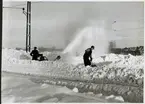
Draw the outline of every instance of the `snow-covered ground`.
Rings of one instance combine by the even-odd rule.
[[[62,57],[62,60],[58,61],[46,61],[40,62],[36,61],[32,61],[30,56],[29,53],[27,53],[23,51],[19,51],[11,49],[3,49],[2,56],[3,61],[2,62],[2,69],[3,71],[7,71],[18,72],[26,74],[26,73],[44,75],[48,76],[50,74],[54,76],[69,78],[84,79],[92,80],[100,78],[114,79],[114,77],[119,78],[127,78],[131,76],[135,80],[139,80],[143,79],[144,71],[143,72],[144,66],[144,58],[145,57],[141,56],[123,55],[109,54],[99,57],[94,58],[93,63],[98,67],[92,67],[94,68],[88,67],[84,67],[82,57],[71,57],[67,59],[66,56]],[[55,53],[45,52],[45,54],[48,58],[53,56],[54,58],[55,59],[58,53],[57,54]],[[49,55],[49,54],[53,54],[54,55]],[[67,61],[70,60],[72,61]]]
[[[13,75],[8,74],[8,76],[6,73],[2,73],[2,103],[31,103],[29,102],[38,103],[42,103],[51,102],[55,103],[57,102],[61,103],[74,102],[98,102],[102,103],[109,102],[124,102],[121,100],[123,99],[118,96],[111,98],[100,95],[102,94],[95,95],[92,93],[77,93],[76,90],[72,90],[65,87],[53,85],[39,83],[35,83],[31,78],[32,77],[23,77],[23,76],[18,78],[18,76],[13,74]]]
[[[94,57],[93,61],[94,65],[97,65],[94,67],[84,67],[83,63],[82,56],[74,57],[68,57],[67,55],[60,53],[56,52],[52,53],[48,52],[44,52],[43,54],[48,57],[49,61],[45,61],[41,62],[37,61],[32,61],[30,56],[29,53],[23,52],[25,51],[20,51],[12,49],[3,49],[2,52],[2,71],[11,72],[13,72],[25,74],[30,74],[41,76],[53,76],[53,77],[69,79],[86,80],[94,81],[100,79],[106,79],[115,82],[120,82],[125,83],[127,80],[127,84],[130,77],[135,81],[132,82],[140,86],[143,82],[144,68],[144,56],[121,55],[111,54],[107,54],[103,56],[99,57]],[[18,78],[8,77],[7,75],[6,79],[4,76],[3,79],[4,89],[9,86],[7,80],[4,79],[12,80],[12,82]],[[59,61],[51,61],[56,58],[57,55],[61,55],[62,59]],[[26,83],[25,83],[25,79],[21,79],[24,80],[24,81],[18,81],[22,82],[21,84],[25,86],[28,83],[30,83],[30,81],[26,81]],[[17,99],[15,95],[12,97],[11,102],[15,102],[14,98]],[[23,88],[18,82],[18,86],[17,87],[17,82],[15,82],[14,87],[16,83],[17,88],[19,85],[19,88]],[[4,93],[4,91],[2,91],[3,99],[7,98]],[[28,102],[30,98],[24,100]],[[17,89],[15,93],[20,91]],[[50,99],[55,101],[56,101],[55,97],[54,99]],[[35,89],[34,85],[33,87],[32,85],[32,90],[34,86],[34,90]],[[22,101],[20,100],[16,100],[16,102],[18,101]],[[8,93],[7,90],[6,93]],[[41,86],[40,84],[39,87]],[[12,88],[8,89],[9,90]],[[45,89],[44,92],[46,91]]]

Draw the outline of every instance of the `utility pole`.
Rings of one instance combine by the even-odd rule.
[[[22,9],[23,10],[23,14],[25,14],[26,18],[26,52],[30,51],[28,52],[30,52],[31,48],[31,2],[29,1],[27,1],[27,11],[25,11],[25,8],[15,7],[4,7],[2,8],[15,9]]]
[[[27,1],[27,12],[25,13],[26,15],[26,52],[30,51],[28,52],[30,52],[31,48],[31,2],[29,1]]]

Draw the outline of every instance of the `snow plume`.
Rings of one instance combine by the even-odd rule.
[[[85,51],[85,49],[86,49],[92,46],[93,44],[95,47],[95,51],[94,49],[93,55],[97,57],[98,56],[105,54],[108,52],[108,41],[106,36],[105,29],[99,25],[95,26],[97,25],[93,26],[90,26],[86,27],[79,32],[78,33],[72,42],[67,46],[63,52],[65,54],[70,54],[72,56],[82,56]]]

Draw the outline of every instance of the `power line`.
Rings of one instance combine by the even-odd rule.
[[[24,4],[13,5],[12,7],[22,6],[27,5],[26,3]],[[42,1],[38,1],[40,2],[31,2],[31,4],[40,3],[44,2],[43,3],[45,2]]]
[[[17,9],[22,9],[22,7],[17,7],[19,6],[23,6],[28,5],[26,3],[24,4],[13,5],[9,7],[4,7],[2,8],[6,8]],[[38,3],[42,3],[42,1],[38,1],[40,2],[30,2],[33,4]]]
[[[144,29],[144,27],[141,27],[137,28],[128,28],[117,30],[114,29],[115,32],[120,31],[128,31],[140,29]]]
[[[126,28],[118,30],[116,29],[109,28],[105,28],[103,29],[109,30],[113,30],[115,32],[120,31],[124,31],[122,30],[127,31],[132,31],[142,29],[144,30],[144,27],[140,27],[136,28]]]
[[[129,22],[131,21],[136,22],[134,21],[138,22],[145,19],[144,18],[144,17],[133,19],[127,19],[127,16],[126,19],[120,19],[116,18],[115,22],[116,20],[116,24],[118,22]],[[111,19],[110,20],[111,22]],[[117,19],[118,19],[118,20],[117,21]],[[113,20],[112,19],[112,21],[113,21]]]
[[[38,2],[31,2],[32,4],[41,3],[45,3],[47,2],[40,1]]]
[[[114,21],[116,22],[114,24],[118,22],[129,21],[136,21],[144,20],[144,17],[140,17],[140,19],[136,19],[136,20],[135,19],[131,20],[126,19],[128,20],[124,20],[119,17],[119,19],[117,16],[117,18],[113,20],[111,19],[108,20],[113,22]],[[31,4],[43,3],[47,3],[43,1],[39,1],[37,2],[31,2]],[[27,4],[26,3],[24,4],[20,4],[12,6],[11,7],[23,6]],[[103,11],[107,12],[109,10],[103,10]],[[129,19],[130,19],[130,18],[129,17]]]
[[[126,38],[133,39],[135,38],[133,37],[117,37],[120,38],[125,38],[128,39]],[[138,39],[144,39],[144,37],[135,37]]]
[[[16,7],[2,7],[5,8],[16,9],[22,9],[24,8]]]
[[[27,4],[25,2],[25,4],[14,5],[11,7],[23,6]]]
[[[25,7],[21,8],[23,7],[17,7],[19,6],[23,6],[28,5],[26,3],[24,4],[15,5],[8,7],[2,7],[4,8],[17,9],[23,9]],[[42,3],[42,1],[38,1],[40,2],[31,2],[31,4],[40,3]]]

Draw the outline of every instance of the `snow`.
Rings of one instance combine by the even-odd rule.
[[[104,97],[107,99],[114,99],[119,101],[124,102],[124,100],[121,96],[117,96],[112,95]]]
[[[2,71],[11,72],[34,75],[43,76],[51,76],[61,78],[83,80],[93,80],[106,78],[112,80],[119,80],[124,81],[129,80],[130,77],[137,81],[138,85],[143,83],[144,63],[144,56],[132,56],[131,54],[127,55],[107,54],[105,54],[102,56],[93,57],[93,64],[97,66],[95,67],[85,67],[83,64],[82,56],[76,56],[78,57],[71,56],[67,56],[67,54],[64,54],[60,52],[43,52],[45,56],[46,56],[51,59],[50,60],[41,62],[37,61],[32,61],[29,53],[26,53],[26,52],[22,50],[8,49],[2,49]],[[15,97],[12,96],[4,97],[4,102],[6,102],[8,98],[10,102],[15,102]],[[61,55],[63,59],[57,61],[53,61],[53,59],[55,59],[57,55]],[[42,89],[48,88],[48,85],[44,84],[43,84],[39,87]],[[3,83],[2,87],[3,86],[2,88],[9,87]],[[78,92],[77,88],[74,88],[74,92]],[[12,80],[8,77],[4,79],[7,80]],[[55,97],[54,99],[50,99],[53,101],[57,101]],[[114,99],[121,99],[120,97],[116,98],[115,96]],[[18,79],[13,79],[16,83]],[[21,83],[27,84],[27,80],[26,83],[24,81]],[[20,83],[18,83],[13,84],[16,85]],[[64,83],[65,86],[68,83]],[[24,102],[27,101],[26,99]]]
[[[96,95],[100,97],[102,96],[102,93],[98,94]]]
[[[113,102],[113,101],[109,101],[104,98],[94,97],[96,96],[90,96],[88,93],[87,95],[82,93],[76,93],[66,87],[52,85],[40,83],[34,83],[31,78],[27,77],[18,77],[14,75],[7,75],[6,73],[2,73],[2,103],[44,103],[44,102],[48,103],[52,102],[55,103],[60,102],[58,103],[69,102],[98,102],[102,103],[109,102]],[[117,101],[117,100],[115,101],[116,103]]]
[[[77,93],[80,92],[77,90],[79,89],[75,87],[74,89],[73,87],[73,91]]]
[[[69,58],[70,62],[67,62],[67,58],[65,61],[65,59],[60,61],[46,61],[40,62],[36,61],[32,61],[30,55],[24,51],[20,51],[12,49],[3,49],[2,52],[3,66],[2,70],[4,71],[17,72],[26,74],[30,74],[47,75],[45,76],[52,74],[52,76],[56,76],[60,77],[71,78],[75,77],[77,79],[88,79],[90,80],[99,78],[100,79],[105,77],[109,79],[112,79],[117,76],[118,77],[123,78],[127,77],[131,75],[135,78],[133,79],[142,79],[143,77],[144,62],[144,58],[143,56],[139,56],[125,55],[107,54],[104,56],[94,58],[93,63],[98,67],[84,67],[83,63],[82,57],[77,57]],[[47,52],[43,52],[46,54],[54,54],[54,58],[56,55],[60,53],[55,52],[53,53]],[[66,57],[61,57],[63,58],[67,57],[65,56]],[[72,64],[69,63],[71,62]],[[12,67],[14,68],[9,68]]]
[[[26,60],[30,60],[31,58],[29,54],[22,50],[8,49],[2,49],[2,59],[13,59]]]
[[[118,100],[124,102],[124,100],[121,96],[117,96],[116,95],[115,100]]]
[[[80,32],[79,30],[77,34],[76,32],[76,35],[73,40],[72,43],[71,41],[69,45],[68,43],[68,46],[64,49],[63,53],[68,53],[70,55],[75,56],[79,56],[83,55],[83,54],[86,48],[87,49],[89,46],[90,48],[93,44],[95,47],[94,54],[95,56],[99,56],[108,52],[108,40],[106,34],[107,34],[105,30],[104,31],[104,27],[100,27],[100,24],[99,26],[95,25],[91,26],[91,25],[87,27],[84,27]],[[98,50],[99,48],[99,52]]]
[[[111,96],[107,96],[106,99],[110,99],[116,97],[113,95],[109,95]]]

